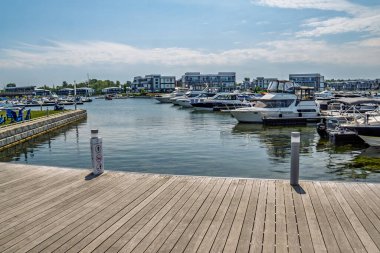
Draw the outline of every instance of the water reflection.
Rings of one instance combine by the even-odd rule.
[[[233,127],[232,132],[233,134],[243,136],[250,136],[256,138],[262,146],[266,148],[268,156],[274,160],[278,160],[278,158],[290,158],[291,149],[290,151],[291,145],[290,141],[291,139],[291,132],[301,132],[301,153],[313,153],[313,147],[316,138],[315,134],[316,134],[315,130],[311,127],[306,126],[302,127],[298,126],[297,127],[291,126],[265,126],[261,124],[247,124],[239,123]]]
[[[64,142],[68,141],[67,140],[67,133],[72,130],[76,128],[76,143],[79,143],[79,134],[78,125],[83,124],[87,121],[85,119],[76,123],[70,124],[65,126],[61,128],[36,137],[25,142],[16,145],[4,150],[0,154],[0,161],[3,162],[19,161],[20,162],[30,163],[35,156],[35,150],[39,151],[41,147],[46,146],[48,152],[53,152],[53,147],[52,143],[55,141],[58,136],[64,136]],[[54,164],[53,159],[52,157],[52,164]]]

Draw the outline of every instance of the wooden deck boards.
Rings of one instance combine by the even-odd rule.
[[[0,163],[0,252],[169,252],[380,252],[380,184],[372,183],[350,183],[301,181],[300,186],[293,187],[285,180],[270,180],[177,176],[115,172],[108,172],[98,177],[90,178],[89,171]]]

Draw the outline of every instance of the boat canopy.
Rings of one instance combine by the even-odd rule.
[[[380,104],[380,99],[373,98],[359,97],[342,97],[342,98],[331,100],[333,101],[329,101],[329,103],[341,103],[349,105],[369,104]]]

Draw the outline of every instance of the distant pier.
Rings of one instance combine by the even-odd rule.
[[[136,252],[380,252],[380,184],[370,183],[301,181],[300,186],[292,187],[286,180],[272,180],[181,176],[115,172],[109,172],[97,177],[89,176],[89,170],[82,170],[0,163],[0,252]]]

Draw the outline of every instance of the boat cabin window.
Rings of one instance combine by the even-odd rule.
[[[283,100],[262,100],[257,102],[255,106],[255,107],[268,108],[282,108],[289,107],[293,102],[294,104],[295,99],[285,99]]]
[[[217,95],[214,99],[219,100],[236,100],[237,98],[237,96],[232,94],[221,94]]]

